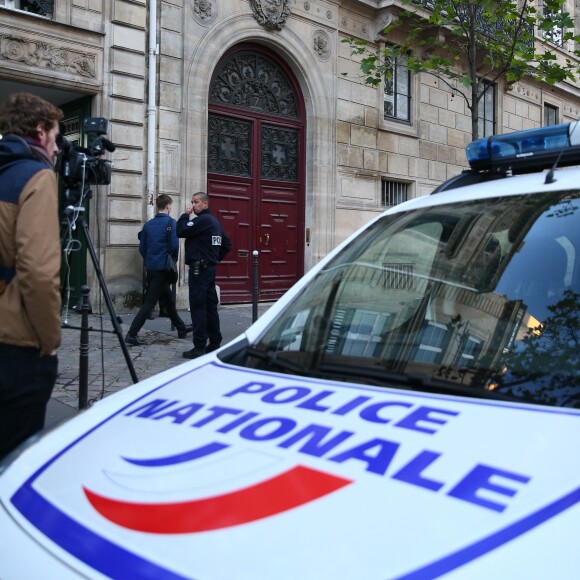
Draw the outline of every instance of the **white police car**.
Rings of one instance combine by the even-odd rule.
[[[243,335],[218,352],[184,364],[113,395],[23,450],[4,465],[0,480],[0,578],[6,580],[35,578],[225,579],[486,579],[490,578],[575,579],[580,573],[580,463],[577,456],[580,437],[580,168],[563,167],[580,163],[580,126],[576,123],[479,140],[467,148],[472,169],[442,186],[435,194],[391,209],[348,240],[308,274]]]

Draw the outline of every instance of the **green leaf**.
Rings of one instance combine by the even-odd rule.
[[[366,52],[359,66],[367,83],[377,87],[384,78],[392,75],[391,61],[403,54],[408,55],[408,67],[411,74],[423,73],[432,74],[446,84],[457,83],[457,90],[468,98],[472,86],[478,83],[481,75],[499,76],[512,83],[526,75],[535,80],[552,84],[568,79],[575,79],[580,72],[580,65],[569,58],[564,64],[550,49],[543,54],[536,52],[536,34],[545,35],[546,39],[556,29],[561,31],[557,39],[566,43],[574,42],[574,56],[580,59],[580,35],[574,35],[575,21],[566,10],[566,0],[543,0],[542,5],[546,7],[538,10],[532,0],[430,0],[431,12],[426,12],[427,4],[419,0],[401,0],[409,8],[397,18],[399,46],[389,46],[382,51],[380,59],[368,57],[370,49],[366,41],[352,39],[350,46]],[[469,54],[475,54],[477,67],[470,73],[467,68],[460,69]],[[442,30],[445,34],[445,42],[439,42]],[[412,52],[422,47],[424,51],[417,54]]]

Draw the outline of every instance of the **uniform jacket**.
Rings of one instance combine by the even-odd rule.
[[[186,213],[181,215],[177,222],[177,236],[181,238],[185,238],[185,261],[188,265],[193,262],[199,260],[207,260],[208,265],[215,265],[221,261],[232,248],[231,243],[221,226],[217,218],[212,215],[209,209],[204,209],[200,214],[192,218]]]
[[[168,252],[167,229],[169,224],[171,228],[171,253],[175,260],[177,260],[179,248],[179,241],[176,235],[176,221],[165,213],[159,213],[146,223],[139,235],[140,244],[139,249],[144,261],[144,264],[147,270],[165,270],[167,256]]]
[[[13,135],[5,135],[0,141],[0,343],[25,347],[39,348],[43,355],[51,354],[61,343],[61,300],[59,291],[61,255],[58,208],[57,182],[53,167],[48,158],[38,154],[27,140]]]

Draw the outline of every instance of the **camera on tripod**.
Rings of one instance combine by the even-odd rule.
[[[66,189],[65,191],[66,203],[75,204],[81,199],[85,185],[107,185],[111,183],[111,165],[109,160],[99,158],[107,151],[112,152],[116,149],[114,144],[104,136],[107,132],[108,120],[102,117],[93,117],[83,120],[83,130],[87,137],[87,147],[81,147],[72,143],[61,134],[56,142],[60,150],[57,156],[55,167],[61,178]]]
[[[107,185],[111,183],[111,161],[99,158],[106,152],[115,152],[116,146],[104,136],[107,132],[108,120],[101,117],[93,117],[83,120],[83,131],[87,138],[87,147],[81,147],[66,140],[63,129],[56,143],[60,149],[55,166],[64,186],[63,199],[59,200],[62,208],[61,233],[61,240],[65,262],[66,277],[63,303],[67,312],[70,293],[69,277],[71,270],[70,261],[73,252],[78,251],[83,247],[79,237],[82,236],[92,262],[97,279],[111,317],[111,322],[117,336],[133,381],[137,383],[138,379],[125,343],[120,325],[122,321],[115,313],[113,301],[107,288],[106,283],[84,214],[86,209],[82,204],[92,196],[89,185]],[[79,404],[82,409],[87,403],[87,366],[81,373],[82,384],[79,385]],[[81,366],[87,358],[88,343],[81,343]],[[81,309],[87,304],[90,288],[86,285],[83,289],[83,301]],[[84,326],[81,331],[93,330]]]

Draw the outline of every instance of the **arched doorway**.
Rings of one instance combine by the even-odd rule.
[[[253,249],[259,251],[259,299],[265,300],[278,298],[302,276],[304,267],[304,237],[305,109],[300,87],[289,68],[277,55],[258,45],[244,44],[235,47],[226,53],[216,67],[209,90],[207,186],[213,213],[218,216],[233,245],[233,250],[217,271],[222,303],[248,302],[252,296]]]

